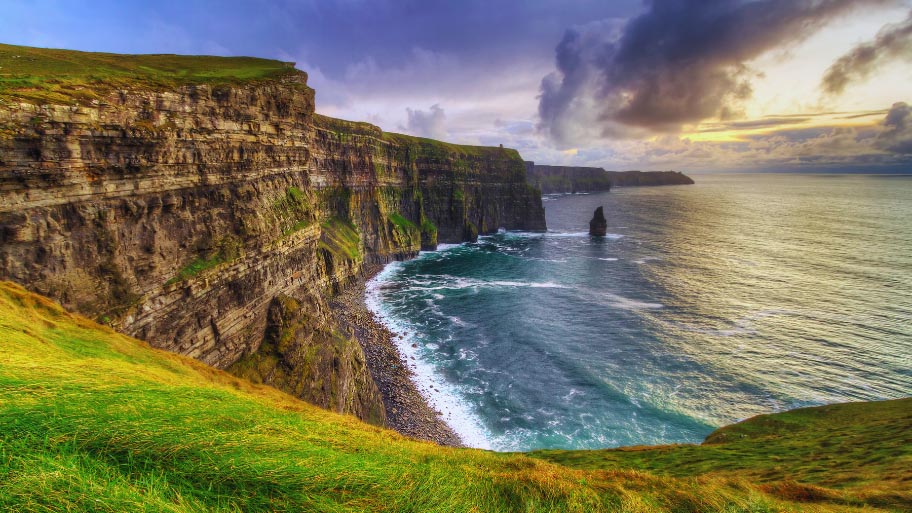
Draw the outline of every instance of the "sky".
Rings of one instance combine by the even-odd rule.
[[[0,43],[122,53],[165,53],[256,56],[296,62],[315,90],[318,113],[377,124],[383,129],[466,144],[499,145],[517,148],[525,159],[544,164],[599,166],[608,169],[670,169],[698,172],[746,170],[912,172],[912,0],[524,0],[336,0],[205,0],[113,1],[37,0],[0,0]]]

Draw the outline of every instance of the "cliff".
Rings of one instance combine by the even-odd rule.
[[[267,386],[255,385],[176,354],[160,351],[74,314],[11,283],[0,284],[0,510],[26,513],[54,511],[165,511],[178,513],[207,511],[458,512],[623,512],[636,513],[707,512],[898,512],[912,509],[912,399],[826,406],[758,417],[714,432],[703,444],[514,454],[442,447],[410,439],[304,403]]]
[[[681,172],[669,171],[625,171],[621,172],[613,171],[608,171],[612,186],[620,187],[631,186],[652,186],[675,185],[687,185],[694,184],[694,180]]]
[[[636,186],[684,185],[695,183],[692,179],[680,172],[668,171],[607,171],[602,168],[538,165],[533,162],[526,161],[526,167],[528,180],[546,194],[607,191],[613,187]]]
[[[516,150],[460,146],[383,132],[375,126],[332,119],[314,114],[314,94],[304,73],[278,61],[172,56],[119,56],[4,46],[0,46],[0,65],[14,77],[0,83],[0,276],[59,301],[66,307],[163,348],[286,390],[311,402],[379,424],[384,422],[383,406],[357,341],[334,324],[326,298],[370,263],[407,258],[440,242],[462,242],[499,229],[543,230],[545,226],[539,191],[526,183],[524,164]]]

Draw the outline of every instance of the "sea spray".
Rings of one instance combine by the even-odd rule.
[[[389,281],[390,276],[401,270],[402,262],[392,262],[387,265],[367,283],[365,300],[368,308],[394,335],[394,340],[405,363],[411,368],[417,388],[433,408],[441,413],[441,417],[460,437],[467,446],[485,449],[492,449],[489,441],[490,435],[483,427],[481,421],[471,407],[461,398],[456,385],[446,382],[421,353],[419,349],[423,341],[414,326],[389,314],[380,297],[380,291]],[[458,245],[440,245],[437,251],[445,251]],[[433,343],[424,343],[433,347]]]

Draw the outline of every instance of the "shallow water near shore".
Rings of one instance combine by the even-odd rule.
[[[692,186],[621,188],[608,193],[545,197],[548,233],[500,233],[471,244],[445,246],[407,262],[390,264],[368,284],[368,306],[401,337],[398,347],[415,367],[419,386],[468,445],[504,450],[547,448],[595,448],[627,445],[699,442],[716,427],[761,413],[835,402],[897,398],[912,394],[912,177],[789,175],[704,175]],[[585,229],[595,207],[604,205],[610,234],[603,238],[588,237]]]

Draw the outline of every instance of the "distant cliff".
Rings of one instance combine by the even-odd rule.
[[[613,187],[638,186],[688,185],[696,183],[691,178],[681,172],[669,171],[626,171],[622,172],[610,171],[606,174],[608,174]]]
[[[606,191],[613,187],[636,186],[683,185],[695,183],[692,179],[680,172],[668,171],[652,171],[648,172],[638,171],[606,171],[602,168],[538,165],[533,162],[525,162],[529,182],[540,188],[543,194],[586,192]]]
[[[332,119],[314,113],[314,91],[306,85],[307,75],[280,61],[168,56],[118,56],[0,46],[0,65],[13,76],[23,75],[22,88],[13,80],[0,84],[0,279],[14,280],[73,309],[150,343],[283,389],[316,404],[382,424],[385,412],[357,341],[334,325],[326,297],[361,271],[364,264],[407,258],[440,242],[462,242],[499,229],[544,230],[545,223],[539,190],[526,183],[524,163],[514,149],[461,146],[384,132],[375,126]]]

